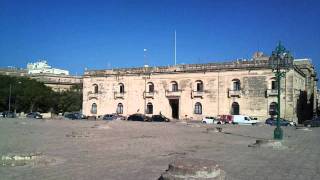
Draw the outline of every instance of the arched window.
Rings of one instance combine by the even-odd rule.
[[[147,106],[146,113],[149,114],[153,114],[153,107],[152,103],[148,103]]]
[[[202,106],[200,102],[197,102],[195,105],[194,109],[194,113],[197,114],[202,114]]]
[[[237,102],[233,102],[231,108],[231,114],[234,115],[239,115],[240,113],[240,107],[238,103]]]
[[[174,81],[172,83],[171,81],[172,90],[173,92],[177,92],[178,90],[178,83]]]
[[[240,91],[241,89],[241,84],[239,79],[236,79],[232,80],[233,84],[233,88],[231,88],[235,91]]]
[[[93,91],[96,95],[98,92],[98,85],[97,84],[93,84]]]
[[[273,116],[277,115],[277,110],[278,104],[276,102],[272,102],[271,104],[270,102],[269,111],[269,115]]]
[[[91,107],[91,113],[93,114],[97,114],[97,104],[95,103],[93,103]]]
[[[201,80],[197,80],[196,83],[196,91],[199,92],[203,92],[203,88],[204,90],[203,86],[203,82]]]
[[[117,114],[123,114],[123,104],[122,103],[118,103],[116,111]]]
[[[150,93],[154,92],[154,84],[151,82],[149,82],[148,85],[148,92],[152,92]]]
[[[120,83],[119,86],[119,92],[123,94],[125,92],[124,88],[124,84]]]

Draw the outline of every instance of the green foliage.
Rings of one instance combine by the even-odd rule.
[[[11,87],[11,109],[12,111],[16,110],[18,112],[30,112],[34,111],[43,112],[55,112],[78,111],[81,109],[82,99],[82,92],[79,86],[72,87],[70,91],[62,92],[55,92],[50,88],[46,86],[42,83],[28,78],[20,77],[12,77],[8,76],[0,75],[0,111],[7,111],[8,109],[10,93],[10,85]]]
[[[78,86],[74,86],[68,91],[66,91],[59,93],[59,96],[57,106],[55,109],[57,112],[69,112],[78,111],[81,109],[82,103],[82,91],[80,87]]]

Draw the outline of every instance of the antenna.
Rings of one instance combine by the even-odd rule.
[[[174,32],[174,65],[176,65],[176,29]]]

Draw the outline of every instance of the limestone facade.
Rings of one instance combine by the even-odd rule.
[[[159,67],[149,67],[86,71],[83,77],[83,114],[90,116],[97,116],[112,113],[119,113],[127,116],[134,113],[144,113],[148,115],[156,114],[160,113],[170,118],[175,118],[179,119],[190,118],[199,120],[206,116],[213,116],[233,114],[242,114],[257,117],[259,121],[263,121],[270,116],[270,112],[274,110],[272,103],[277,102],[277,91],[274,72],[269,68],[267,58],[263,59],[246,61],[237,61],[222,63],[194,64]],[[299,99],[301,92],[310,91],[306,88],[315,88],[307,86],[307,75],[295,65],[288,70],[285,77],[281,81],[281,117],[290,120],[297,121],[297,109],[299,105]]]

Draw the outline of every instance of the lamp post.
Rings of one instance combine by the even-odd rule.
[[[271,67],[276,77],[278,89],[277,100],[277,116],[276,127],[274,131],[274,139],[278,140],[282,140],[283,138],[283,131],[280,126],[281,104],[281,78],[285,77],[286,75],[286,71],[288,71],[290,67],[294,66],[293,65],[293,58],[290,53],[290,52],[286,50],[284,46],[279,42],[277,47],[276,47],[275,51],[273,51],[271,56],[269,59],[269,64]]]
[[[11,111],[11,100],[12,86],[10,82],[9,89],[9,97],[8,110],[9,114]]]
[[[9,87],[9,97],[8,110],[9,114],[11,111],[11,106],[12,92],[12,85],[10,82]],[[20,80],[19,82],[18,80],[18,84],[21,84]]]

